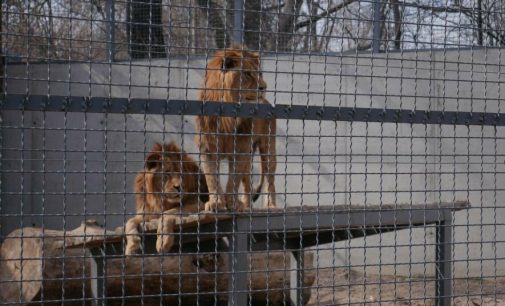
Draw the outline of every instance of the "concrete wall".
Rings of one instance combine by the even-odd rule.
[[[455,272],[460,275],[493,275],[505,273],[505,262],[502,258],[505,253],[505,243],[496,241],[505,231],[505,206],[501,201],[504,185],[504,128],[397,124],[327,122],[278,120],[277,150],[280,155],[276,180],[279,205],[322,205],[343,204],[366,205],[385,203],[420,203],[469,199],[473,209],[455,213],[454,244]],[[96,219],[111,228],[123,224],[133,210],[132,177],[142,166],[144,153],[155,141],[176,140],[189,152],[196,153],[193,141],[193,117],[96,114],[16,112],[4,111],[2,115],[2,193],[0,211],[2,236],[22,225],[44,226],[48,228],[74,228],[84,219]],[[288,104],[443,110],[503,112],[503,96],[505,84],[502,80],[504,56],[499,49],[486,50],[389,53],[371,58],[367,55],[345,54],[325,57],[294,56],[264,57],[263,67],[269,87],[268,97],[272,103]],[[7,92],[57,95],[167,98],[174,99],[195,99],[205,67],[206,58],[176,59],[110,64],[51,64],[11,65],[7,67]],[[316,256],[320,266],[351,265],[359,269],[407,275],[433,273],[433,265],[424,263],[434,260],[434,228],[408,230],[337,244],[335,253],[322,245]]]

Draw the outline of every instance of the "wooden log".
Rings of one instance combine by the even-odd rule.
[[[112,233],[90,224],[85,224],[74,231],[66,232],[29,227],[16,230],[7,236],[1,247],[0,296],[1,301],[27,304],[32,303],[61,304],[62,300],[67,304],[82,304],[82,298],[87,299],[86,304],[91,304],[90,273],[89,256],[84,248],[68,248],[67,245],[77,245],[79,239],[87,244],[105,234],[109,237],[114,237]],[[115,299],[108,300],[110,304],[138,305],[142,299],[145,304],[156,304],[163,303],[178,305],[180,299],[183,305],[195,305],[197,300],[203,305],[214,302],[216,296],[219,302],[227,302],[228,264],[227,254],[209,254],[202,254],[122,257],[107,258],[107,295]],[[284,252],[263,253],[250,254],[248,280],[254,302],[265,305],[267,300],[272,304],[280,303],[289,296],[290,262],[289,254]],[[314,281],[311,254],[306,262],[307,271],[305,275],[304,282],[306,301],[310,296],[310,287]]]

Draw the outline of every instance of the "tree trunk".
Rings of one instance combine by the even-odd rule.
[[[3,34],[0,34],[0,95],[3,96],[4,92],[4,84],[5,80],[4,73],[5,58],[3,44]],[[3,5],[0,5],[0,33],[3,33]],[[1,121],[1,115],[0,117],[0,123]]]
[[[198,4],[201,9],[208,20],[208,26],[215,32],[214,37],[215,43],[217,48],[222,49],[228,47],[230,44],[230,35],[227,31],[226,27],[220,13],[221,9],[214,1],[210,0],[198,0]]]
[[[477,36],[478,44],[479,46],[483,46],[483,26],[482,7],[482,0],[477,0],[477,32],[478,30]]]
[[[25,228],[16,230],[7,236],[0,250],[0,301],[7,302],[40,303],[67,304],[69,299],[76,299],[76,304],[82,305],[82,298],[91,298],[89,257],[85,257],[86,253],[84,248],[69,249],[62,247],[72,245],[72,239],[86,239],[90,241],[103,241],[103,232],[93,231],[91,225],[87,225],[82,232],[82,227],[67,233],[64,245],[62,231]],[[122,257],[107,258],[107,296],[117,298],[109,300],[109,304],[139,305],[142,301],[146,305],[163,303],[169,305],[178,305],[179,296],[184,305],[196,305],[197,300],[201,305],[214,304],[216,296],[220,301],[227,301],[228,263],[228,254],[218,253],[175,255]],[[265,305],[267,299],[272,304],[281,304],[285,296],[289,297],[290,259],[287,253],[271,251],[267,253],[257,253],[250,256],[250,271],[248,276],[254,302]],[[310,296],[310,287],[314,281],[314,274],[310,254],[306,259],[306,271],[304,281],[306,301]]]
[[[278,51],[290,51],[295,47],[291,45],[294,35],[296,31],[295,22],[299,14],[300,10],[303,0],[286,0],[283,10],[279,16],[278,31]]]
[[[392,10],[393,10],[394,24],[394,49],[399,50],[401,49],[401,45],[402,41],[401,42],[402,34],[402,15],[399,7],[398,0],[391,0]]]
[[[131,57],[135,59],[150,58],[166,58],[165,45],[162,26],[162,0],[129,0],[127,7],[127,33],[129,45],[129,53]]]
[[[246,10],[244,16],[244,42],[247,47],[253,50],[261,50],[260,33],[260,26],[262,22],[261,9],[261,1],[245,1],[244,5]]]
[[[308,51],[311,52],[316,52],[320,50],[317,50],[318,43],[317,45],[318,38],[317,35],[317,20],[313,21],[312,21],[309,32],[310,36],[310,45]],[[318,12],[318,7],[316,2],[314,1],[310,1],[311,4],[310,15],[311,20],[314,16],[316,16]]]

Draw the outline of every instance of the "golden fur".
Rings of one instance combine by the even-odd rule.
[[[198,116],[196,122],[198,134],[195,140],[201,152],[202,169],[204,173],[209,191],[209,200],[205,205],[205,211],[230,208],[238,210],[250,208],[251,200],[251,171],[254,150],[259,149],[261,160],[261,180],[256,192],[260,192],[266,177],[267,187],[267,194],[264,207],[276,207],[275,193],[276,147],[275,135],[276,131],[276,119],[245,118],[208,116]],[[222,51],[218,51],[208,63],[206,72],[202,87],[199,93],[199,99],[203,101],[212,101],[258,103],[266,104],[265,92],[267,85],[262,76],[260,68],[260,59],[258,53],[232,48]],[[229,165],[229,177],[224,194],[218,179],[219,161],[227,158]],[[237,197],[239,186],[242,181],[244,192],[240,202]],[[229,207],[235,203],[237,207]]]
[[[136,204],[136,215],[127,222],[125,229],[127,236],[127,243],[125,253],[129,255],[137,253],[140,249],[140,240],[138,228],[141,223],[157,218],[161,218],[158,225],[158,236],[156,247],[158,252],[168,252],[172,246],[174,239],[172,234],[175,223],[175,214],[198,212],[198,204],[196,198],[199,194],[202,201],[207,201],[207,188],[204,176],[200,174],[198,166],[192,158],[172,142],[164,145],[156,143],[145,159],[144,169],[136,175],[135,182]],[[190,201],[197,204],[184,205]]]

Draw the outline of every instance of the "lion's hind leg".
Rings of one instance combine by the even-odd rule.
[[[277,207],[276,202],[275,177],[277,163],[276,156],[276,141],[275,136],[267,136],[259,145],[259,150],[261,158],[261,164],[262,176],[265,176],[267,185],[267,191],[266,198],[264,204],[264,208],[273,208]],[[269,132],[275,131],[275,121],[271,121],[270,124],[271,126]]]
[[[243,193],[241,197],[241,201],[244,207],[244,209],[248,209],[251,208],[252,199],[251,198],[251,184],[252,182],[251,177],[251,173],[247,174],[246,174],[242,176],[242,181],[244,188]]]
[[[227,201],[227,205],[234,206],[229,208],[234,211],[242,211],[251,207],[251,178],[252,156],[244,155],[238,155],[234,157],[234,160],[229,160],[229,176],[226,188]],[[238,195],[240,183],[243,183],[243,193],[239,200]]]

